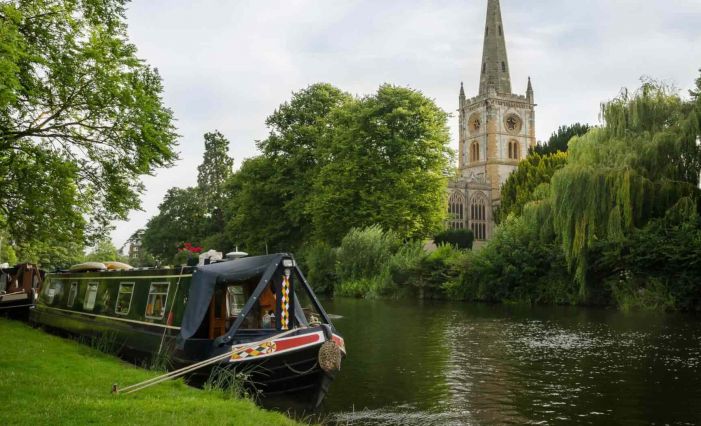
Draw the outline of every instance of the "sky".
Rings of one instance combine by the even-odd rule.
[[[203,134],[218,129],[231,141],[230,152],[238,169],[243,159],[257,155],[255,143],[268,135],[264,119],[295,92],[317,82],[326,82],[355,95],[371,94],[384,82],[419,90],[450,114],[451,146],[457,150],[457,110],[460,81],[464,82],[467,97],[477,95],[487,0],[135,0],[131,0],[127,14],[130,41],[138,47],[138,56],[160,71],[164,84],[163,102],[172,109],[177,120],[180,160],[172,167],[143,178],[142,211],[132,211],[127,221],[117,221],[111,237],[118,248],[156,212],[168,188],[194,186],[204,149]],[[599,124],[599,104],[616,96],[622,88],[636,89],[645,76],[671,83],[685,96],[699,74],[701,61],[701,0],[500,0],[514,93],[525,94],[528,76],[532,78],[536,103],[536,137],[544,141],[561,125],[579,123]]]

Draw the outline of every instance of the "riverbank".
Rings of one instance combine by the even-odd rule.
[[[263,410],[250,401],[228,398],[222,393],[191,388],[181,381],[164,383],[131,395],[114,395],[109,392],[113,383],[123,386],[143,381],[159,374],[138,368],[115,357],[104,354],[84,345],[36,330],[22,323],[5,319],[0,319],[0,417],[0,424],[130,424],[169,425],[177,424],[294,425],[294,421],[280,414]]]

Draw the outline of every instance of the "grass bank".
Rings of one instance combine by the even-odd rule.
[[[36,330],[22,323],[0,318],[0,416],[0,424],[53,424],[118,424],[171,425],[175,424],[294,425],[294,421],[280,414],[263,410],[250,401],[230,398],[219,392],[210,392],[192,388],[179,381],[164,383],[130,395],[111,395],[110,390],[113,382],[123,386],[139,382],[158,375],[131,365],[115,357],[104,354],[84,345]]]

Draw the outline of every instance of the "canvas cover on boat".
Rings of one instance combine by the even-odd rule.
[[[180,343],[193,336],[197,331],[205,316],[217,283],[230,283],[247,280],[261,275],[261,282],[267,283],[274,274],[283,258],[290,257],[286,254],[280,253],[268,255],[244,258],[197,267],[193,274],[186,307],[184,314],[178,339]]]

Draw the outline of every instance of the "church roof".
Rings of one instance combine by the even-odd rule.
[[[483,95],[488,93],[490,87],[494,87],[497,93],[502,94],[511,94],[511,86],[507,53],[499,0],[488,0],[487,13],[485,28],[485,35],[483,49],[483,55],[479,94]]]

